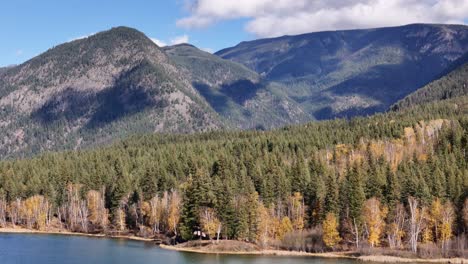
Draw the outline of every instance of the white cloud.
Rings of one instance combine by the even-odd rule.
[[[161,40],[156,38],[150,38],[152,41],[160,47],[168,46],[169,44],[171,45],[175,45],[189,42],[189,36],[187,35],[180,35],[182,36],[177,36],[173,38],[168,41]]]
[[[16,56],[22,56],[24,53],[24,51],[20,49],[16,51]]]
[[[171,39],[170,43],[173,45],[181,44],[184,43],[188,43],[189,41],[189,36],[187,35],[180,35],[182,36],[178,36],[172,39]]]
[[[163,47],[168,45],[163,41],[155,38],[150,38],[154,43],[160,47]]]
[[[220,21],[233,19],[244,18],[249,19],[245,27],[247,31],[261,37],[268,37],[289,34],[296,34],[317,31],[389,26],[413,23],[458,23],[463,24],[468,17],[468,0],[325,0],[321,1],[303,0],[212,0],[187,0],[187,9],[191,14],[177,21],[178,26],[186,28],[197,28],[206,27]]]

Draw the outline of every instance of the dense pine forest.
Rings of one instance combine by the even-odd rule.
[[[462,256],[466,254],[468,225],[468,99],[466,96],[372,116],[319,122],[269,131],[215,132],[190,135],[145,135],[135,136],[107,147],[91,150],[43,154],[33,159],[0,161],[0,226],[18,225],[39,230],[58,228],[87,233],[133,233],[146,237],[163,236],[171,238],[172,243],[199,238],[199,234],[211,240],[228,239],[251,242],[260,246],[316,252],[325,250],[376,249],[405,252],[422,256]]]

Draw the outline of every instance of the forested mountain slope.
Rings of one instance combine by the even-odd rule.
[[[429,102],[438,101],[445,99],[467,95],[468,95],[468,53],[457,61],[450,72],[444,74],[441,78],[431,82],[396,103],[392,108],[397,109],[405,108]]]
[[[142,33],[131,28],[119,27],[82,39],[60,45],[20,65],[0,69],[0,158],[9,158],[40,153],[46,151],[78,149],[107,144],[134,134],[155,133],[188,133],[227,129],[267,129],[319,119],[366,114],[384,110],[390,105],[433,79],[467,51],[467,27],[452,25],[411,25],[401,27],[365,30],[322,32],[241,43],[237,47],[221,51],[219,55],[229,60],[202,51],[191,45],[182,45],[160,48]]]
[[[302,123],[313,119],[301,109],[296,102],[287,97],[281,84],[274,83],[263,80],[258,74],[242,65],[231,61],[222,59],[207,52],[202,51],[189,44],[181,44],[163,48],[169,57],[190,77],[193,85],[210,104],[227,122],[232,123],[234,127],[245,129],[256,128],[263,128],[268,129],[291,124]]]
[[[206,131],[224,126],[216,113],[164,52],[142,33],[136,30],[124,27],[119,27],[82,39],[59,45],[23,64],[0,71],[0,157],[6,157],[20,153],[37,153],[42,151],[58,149],[72,149],[107,142],[133,134],[155,132],[185,132]]]
[[[326,248],[336,248],[338,243],[349,249],[356,241],[396,249],[411,248],[422,255],[426,247],[418,248],[418,244],[431,245],[431,256],[463,256],[463,251],[458,246],[468,227],[468,165],[465,152],[468,147],[468,97],[465,96],[364,118],[317,122],[270,131],[230,132],[215,132],[190,135],[157,135],[136,136],[110,146],[93,150],[43,154],[31,159],[0,162],[0,224],[12,223],[46,230],[51,224],[48,217],[59,216],[61,225],[72,231],[91,232],[131,232],[142,236],[167,235],[181,239],[194,239],[193,231],[201,229],[214,238],[221,222],[220,237],[250,241],[262,246],[310,251],[322,251]],[[415,210],[425,216],[420,218],[422,229],[413,242],[410,215],[414,220]]]
[[[286,88],[285,92],[293,99],[300,103],[304,110],[318,119],[364,115],[387,110],[389,106],[436,78],[445,68],[468,51],[468,27],[463,25],[444,25],[414,24],[405,26],[375,29],[322,32],[243,42],[234,47],[225,49],[215,53],[223,58],[238,62],[259,73],[267,79],[283,83]]]

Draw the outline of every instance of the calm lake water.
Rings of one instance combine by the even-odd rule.
[[[142,263],[147,264],[155,263],[168,264],[181,264],[198,263],[207,264],[222,263],[235,264],[239,263],[254,264],[281,264],[285,263],[298,264],[310,263],[319,264],[355,264],[358,262],[351,260],[342,260],[315,258],[289,257],[245,256],[223,255],[211,255],[179,252],[161,249],[153,244],[137,241],[67,236],[53,235],[19,234],[0,234],[0,264],[138,264]]]

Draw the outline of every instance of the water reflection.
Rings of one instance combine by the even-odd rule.
[[[218,255],[177,252],[159,248],[152,243],[114,239],[63,236],[57,235],[7,234],[0,234],[0,264],[82,264],[86,263],[93,264],[152,264],[187,264],[191,263],[210,264],[280,264],[288,263],[295,264],[311,263],[316,264],[356,264],[357,261],[315,258],[244,255]]]

